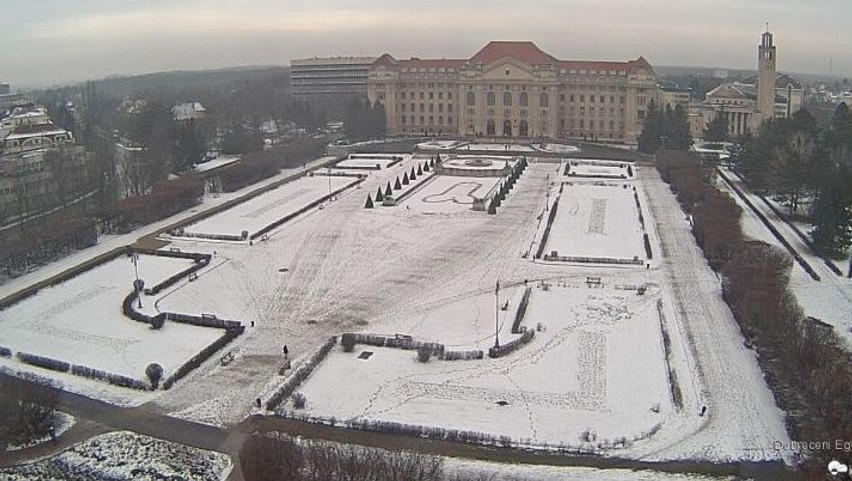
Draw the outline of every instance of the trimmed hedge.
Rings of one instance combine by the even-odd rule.
[[[71,373],[78,376],[103,381],[122,387],[140,390],[152,390],[149,384],[140,380],[125,376],[81,365],[74,365],[71,369]]]
[[[337,337],[332,336],[326,342],[311,358],[307,363],[300,368],[271,396],[266,405],[266,410],[273,410],[279,406],[283,400],[289,398],[303,381],[308,378],[313,371],[329,354],[337,342]]]
[[[201,351],[177,369],[163,384],[163,389],[166,390],[171,388],[173,384],[187,375],[193,370],[197,368],[204,362],[229,343],[234,339],[243,333],[245,328],[242,325],[237,328],[228,329],[225,334]]]
[[[519,338],[497,347],[491,347],[488,353],[489,357],[496,358],[504,356],[518,349],[532,340],[535,335],[535,331],[531,329],[525,331]]]
[[[466,360],[480,360],[484,358],[484,352],[481,350],[472,350],[468,351],[444,351],[443,355],[440,359],[445,361]]]
[[[514,319],[511,332],[516,334],[521,332],[520,325],[525,315],[526,310],[528,306],[532,290],[531,286],[526,287]]]
[[[652,259],[653,257],[650,243],[648,234],[643,234],[643,240],[646,253],[648,259]]]
[[[11,357],[12,352],[11,349],[3,346],[0,346],[0,357]]]
[[[19,360],[25,363],[43,368],[60,372],[68,372],[72,366],[67,362],[43,356],[36,355],[23,352],[18,352],[16,356]]]
[[[534,259],[540,259],[544,253],[551,228],[555,218],[558,206],[559,200],[558,196],[554,201],[550,211],[544,233],[541,240],[536,254]]]

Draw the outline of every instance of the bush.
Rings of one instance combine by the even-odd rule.
[[[155,363],[151,363],[146,367],[145,372],[146,375],[150,381],[153,389],[157,388],[164,372],[163,367],[159,364]]]
[[[11,349],[6,347],[0,346],[0,357],[11,357],[12,352]]]
[[[425,345],[421,345],[417,351],[417,360],[422,363],[426,363],[430,360],[432,351],[429,347]]]
[[[344,333],[341,337],[341,344],[345,352],[352,352],[356,344],[355,337],[352,333]]]
[[[51,358],[22,352],[18,352],[17,355],[18,359],[27,364],[28,364],[44,368],[60,372],[68,372],[72,366],[67,362]]]
[[[306,405],[306,397],[303,393],[297,392],[291,396],[291,398],[294,408],[299,409],[303,409]]]

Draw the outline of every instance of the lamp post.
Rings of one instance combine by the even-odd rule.
[[[132,255],[132,261],[134,265],[135,276],[134,287],[137,293],[138,308],[142,308],[141,294],[142,294],[140,286],[141,285],[138,272],[138,265],[139,255],[135,251]]]
[[[495,347],[499,347],[499,291],[500,289],[499,278],[496,283],[495,294]]]

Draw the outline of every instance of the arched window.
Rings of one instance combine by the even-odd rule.
[[[412,115],[410,118],[410,124],[415,124],[415,117]]]
[[[547,93],[541,93],[540,96],[540,107],[548,107],[549,103],[549,97]]]
[[[438,125],[443,125],[443,116],[438,116]]]
[[[401,117],[401,122],[402,124],[406,124],[406,117],[404,116]]]
[[[468,91],[466,95],[466,100],[467,106],[475,106],[475,93],[472,91]]]
[[[528,105],[528,96],[526,92],[521,92],[519,98],[519,106],[522,107],[527,107]]]
[[[420,125],[425,125],[424,116],[420,116],[419,121],[420,121]]]
[[[487,121],[486,130],[486,135],[489,136],[494,136],[496,132],[495,123],[496,122],[492,119],[488,119]]]
[[[512,106],[512,97],[511,92],[506,91],[503,95],[503,106]]]
[[[447,124],[449,125],[453,125],[453,120],[452,116],[448,116],[447,119]]]
[[[428,123],[430,126],[434,124],[434,121],[433,116],[429,116],[428,119]]]
[[[506,136],[512,136],[512,128],[511,121],[506,119],[503,123],[503,135]]]
[[[491,91],[487,93],[486,100],[487,106],[495,106],[496,102],[495,92]]]
[[[518,135],[521,137],[526,137],[529,135],[528,132],[529,131],[528,126],[528,122],[525,120],[521,120],[519,124],[519,130]]]

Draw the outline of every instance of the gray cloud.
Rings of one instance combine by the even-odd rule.
[[[829,58],[833,58],[834,72],[852,77],[852,35],[843,23],[852,15],[852,3],[842,0],[789,1],[681,0],[551,0],[468,2],[400,0],[389,5],[376,1],[332,0],[321,3],[315,1],[159,0],[97,0],[89,1],[45,0],[37,2],[20,2],[7,8],[15,20],[6,29],[8,38],[3,47],[7,80],[20,85],[56,83],[121,73],[130,74],[179,68],[190,69],[255,64],[287,64],[292,57],[390,53],[399,57],[469,57],[490,39],[530,39],[556,57],[586,59],[625,59],[643,55],[653,63],[753,68],[759,35],[766,20],[771,21],[779,46],[780,70],[828,73]]]

